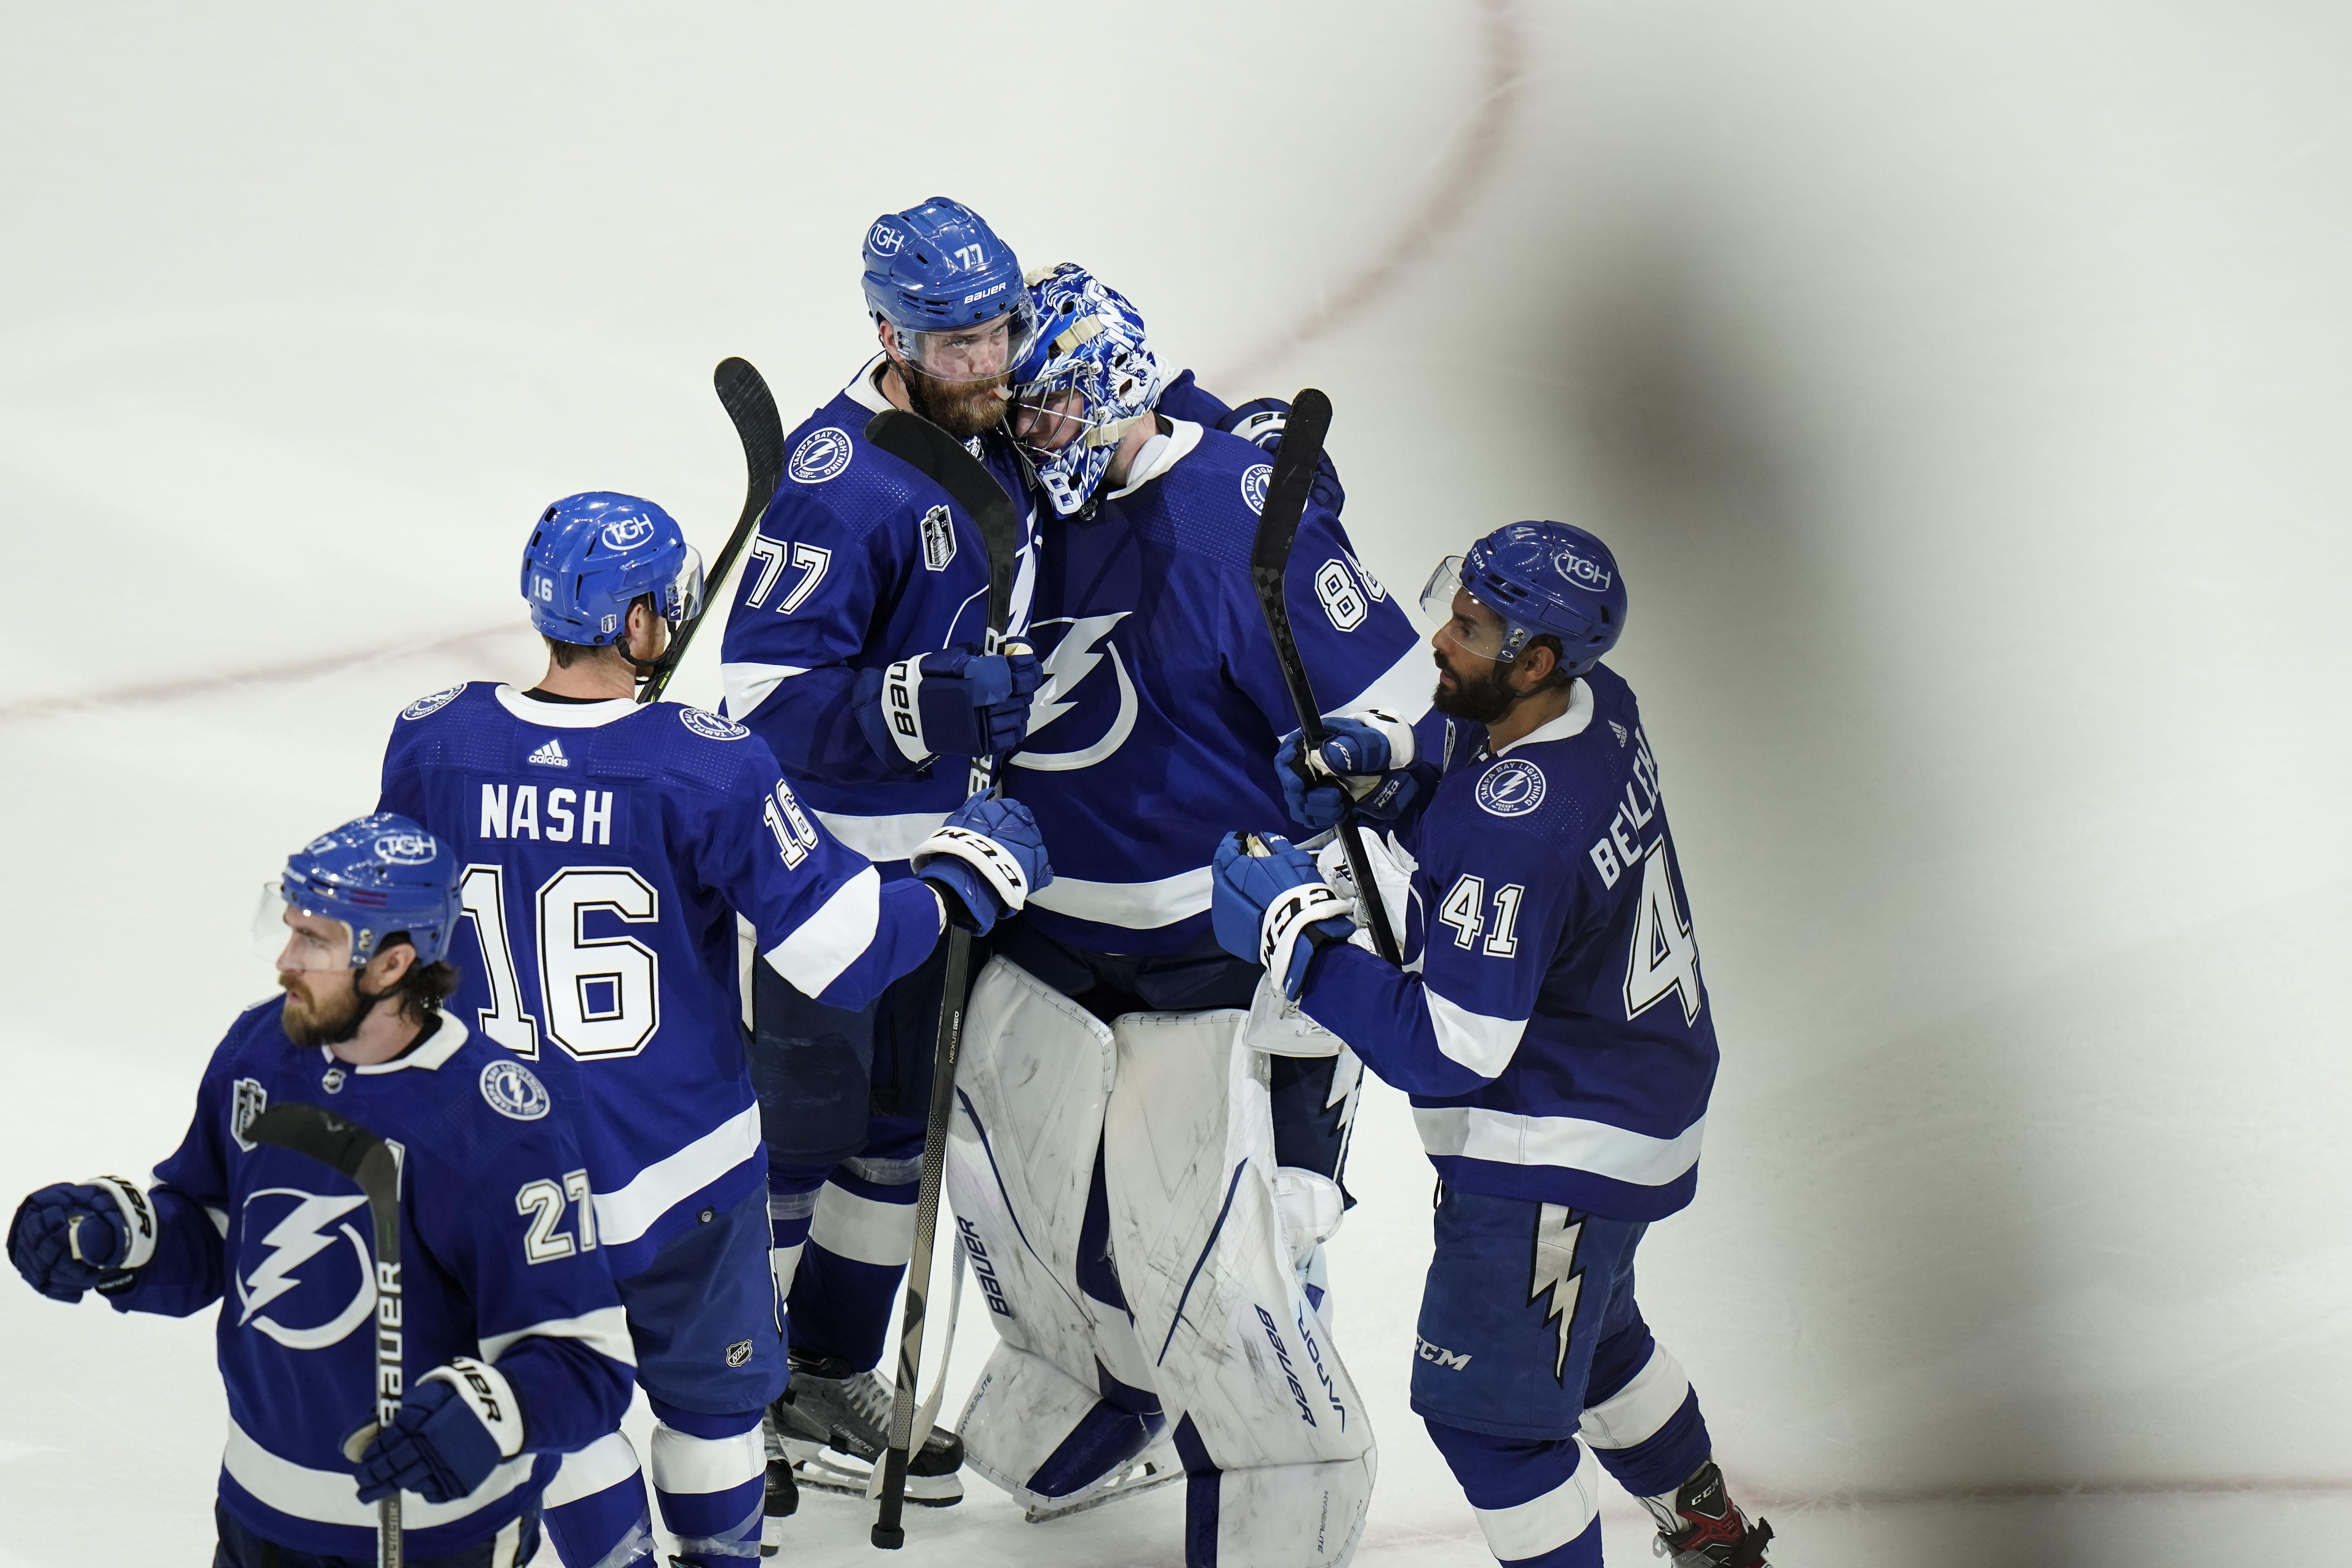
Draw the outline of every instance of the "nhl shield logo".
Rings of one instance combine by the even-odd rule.
[[[245,1078],[235,1081],[232,1107],[232,1137],[241,1150],[250,1152],[258,1145],[246,1135],[253,1121],[268,1108],[268,1096],[265,1088],[256,1079]]]
[[[753,1354],[754,1343],[750,1339],[730,1343],[725,1353],[726,1364],[730,1368],[740,1368],[748,1363]]]
[[[478,1082],[484,1100],[497,1112],[515,1121],[535,1121],[545,1117],[551,1108],[551,1099],[536,1077],[519,1062],[497,1059],[484,1068]]]
[[[829,426],[808,434],[794,449],[787,466],[787,473],[792,479],[805,484],[819,484],[838,476],[849,466],[853,453],[852,442],[845,430]]]
[[[956,539],[949,509],[943,505],[932,506],[920,521],[919,528],[926,570],[936,573],[943,571],[953,559],[956,552]]]
[[[1491,815],[1505,818],[1533,813],[1542,802],[1548,786],[1543,773],[1530,761],[1510,757],[1493,765],[1479,780],[1474,795],[1479,806]]]
[[[1240,483],[1243,498],[1254,514],[1262,514],[1270,485],[1272,471],[1271,465],[1260,463],[1253,465],[1242,473]]]

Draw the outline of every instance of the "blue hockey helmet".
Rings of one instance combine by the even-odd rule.
[[[870,313],[891,325],[899,353],[917,369],[939,381],[984,381],[1004,374],[1026,352],[1034,334],[1034,320],[1017,257],[974,211],[950,198],[935,196],[907,211],[882,215],[868,227],[863,247],[863,289]]]
[[[1516,659],[1533,638],[1549,635],[1559,640],[1561,672],[1571,676],[1585,673],[1614,646],[1623,631],[1628,602],[1621,572],[1605,542],[1583,529],[1557,521],[1530,521],[1509,523],[1476,542],[1465,554],[1448,556],[1433,573],[1421,596],[1422,609],[1441,624],[1440,635],[1475,656],[1507,662]],[[1501,629],[1483,628],[1454,615],[1453,602],[1456,591],[1465,591],[1500,618]]]
[[[326,970],[363,967],[376,953],[388,935],[404,932],[421,965],[445,957],[460,914],[459,868],[453,851],[417,823],[399,815],[382,813],[358,818],[327,833],[289,856],[278,881],[265,886],[255,921],[255,946],[287,969]],[[299,924],[294,916],[312,917]]]
[[[1086,509],[1118,446],[1138,421],[1150,416],[1161,386],[1161,374],[1139,314],[1127,299],[1076,264],[1064,263],[1040,273],[1028,289],[1039,322],[1038,337],[1014,373],[1014,405],[1010,426],[1058,515],[1071,517]]]
[[[594,646],[621,641],[629,605],[641,595],[653,595],[656,612],[674,628],[700,612],[703,562],[667,511],[648,500],[613,492],[583,492],[551,503],[534,524],[522,561],[521,587],[538,630],[556,641]]]

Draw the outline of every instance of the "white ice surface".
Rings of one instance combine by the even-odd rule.
[[[242,942],[251,889],[291,844],[369,805],[383,731],[402,701],[456,679],[534,673],[512,595],[518,530],[551,497],[600,486],[654,495],[712,550],[740,504],[738,455],[706,377],[726,353],[760,363],[793,421],[863,355],[853,251],[871,215],[940,190],[976,204],[1032,260],[1084,259],[1139,300],[1164,353],[1233,396],[1322,384],[1367,562],[1409,594],[1435,556],[1513,515],[1571,516],[1617,544],[1636,606],[1622,656],[1663,761],[1725,1051],[1699,1202],[1644,1245],[1643,1301],[1700,1387],[1733,1484],[1782,1527],[1785,1564],[2196,1564],[2352,1560],[2352,1142],[2342,993],[2352,908],[2347,385],[2352,16],[2319,4],[2094,0],[1932,6],[1810,0],[1244,5],[1173,7],[33,7],[0,9],[11,80],[0,105],[0,512],[12,677],[0,718],[0,1192],[152,1163],[180,1135],[199,1064],[236,1005],[268,987]],[[0,1568],[200,1564],[221,1418],[205,1324],[66,1310],[0,1285]],[[1466,1510],[1402,1403],[1430,1182],[1396,1097],[1373,1090],[1349,1177],[1362,1202],[1334,1246],[1342,1340],[1383,1444],[1368,1564],[1486,1562]],[[908,1563],[1177,1563],[1172,1495],[1035,1530],[980,1495],[911,1521]],[[812,1498],[793,1560],[845,1563],[863,1552],[863,1510]],[[1612,1498],[1612,1560],[1645,1563],[1641,1522]],[[712,637],[680,694],[715,698]]]

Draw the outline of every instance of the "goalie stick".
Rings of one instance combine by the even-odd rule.
[[[365,1194],[373,1225],[376,1299],[374,1421],[353,1433],[344,1445],[345,1457],[356,1461],[381,1428],[391,1425],[404,1400],[404,1374],[402,1356],[400,1226],[398,1196],[399,1162],[393,1147],[365,1128],[313,1104],[280,1101],[259,1112],[244,1131],[251,1141],[290,1150],[324,1163],[356,1183]],[[396,1490],[378,1503],[378,1568],[403,1568],[402,1493]]]
[[[1307,387],[1297,394],[1285,425],[1252,552],[1251,573],[1285,682],[1301,727],[1300,763],[1329,737],[1292,632],[1286,594],[1286,568],[1333,412],[1329,400],[1321,391]],[[1337,826],[1375,949],[1387,963],[1401,963],[1401,952],[1349,805]]]
[[[658,701],[677,670],[698,627],[762,516],[781,480],[784,461],[784,434],[774,398],[758,370],[739,356],[721,361],[712,374],[715,390],[733,424],[743,448],[747,473],[746,499],[735,528],[706,575],[703,609],[680,626],[670,646],[639,688],[639,702]]]
[[[923,1343],[948,1131],[969,982],[971,934],[950,923],[910,1262],[908,1272],[888,1445],[878,1470],[877,1510],[870,1539],[875,1547],[896,1551],[906,1542],[902,1519],[908,1457],[916,1441],[916,1388]],[[987,550],[989,583],[986,653],[997,651],[1008,626],[1022,529],[1014,503],[985,467],[950,433],[912,413],[888,409],[875,416],[865,429],[867,441],[931,478],[973,520]],[[972,789],[993,787],[998,759],[973,759]]]

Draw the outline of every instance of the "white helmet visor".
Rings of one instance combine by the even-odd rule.
[[[264,883],[253,914],[250,941],[254,953],[273,963],[280,972],[343,972],[353,966],[352,929],[339,917],[321,911],[306,910],[288,900],[279,880]]]
[[[1443,560],[1421,591],[1420,605],[1440,641],[1465,654],[1501,663],[1512,662],[1524,648],[1531,635],[1528,628],[1507,622],[1465,587],[1463,580],[1464,555],[1456,553]]]
[[[976,325],[937,331],[896,330],[894,335],[899,354],[925,375],[942,383],[978,383],[1007,376],[1030,348],[1036,332],[1036,318],[1033,302],[1024,289],[1008,312]]]

